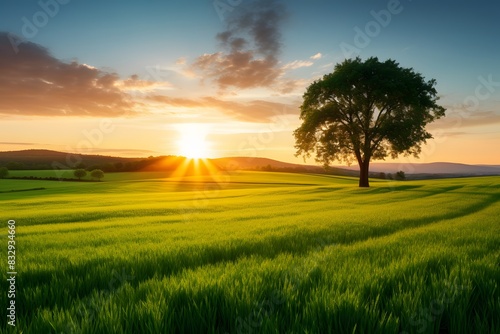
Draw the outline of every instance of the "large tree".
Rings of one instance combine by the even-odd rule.
[[[303,123],[294,133],[296,141],[297,156],[302,155],[306,158],[315,153],[316,160],[326,166],[335,161],[350,163],[357,161],[360,169],[359,187],[369,187],[369,165],[371,160],[382,160],[388,156],[394,158],[401,154],[418,156],[421,151],[421,145],[433,136],[425,130],[425,125],[445,115],[445,109],[437,104],[438,98],[434,79],[427,81],[411,68],[402,68],[393,59],[381,63],[375,56],[363,62],[360,58],[346,60],[336,65],[333,72],[316,81],[309,86],[304,94],[300,117]]]

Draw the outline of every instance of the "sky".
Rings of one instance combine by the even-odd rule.
[[[500,3],[492,1],[452,1],[398,0],[382,1],[282,0],[192,0],[146,1],[46,0],[34,1],[2,0],[0,4],[0,151],[28,149],[48,149],[75,153],[138,157],[165,155],[187,155],[213,158],[233,156],[265,157],[288,162],[304,163],[303,157],[295,157],[293,131],[300,126],[299,112],[303,94],[309,84],[332,72],[336,64],[353,57],[391,59],[422,74],[427,80],[436,79],[439,103],[447,109],[447,116],[429,125],[427,130],[435,136],[423,146],[420,158],[400,157],[397,161],[414,163],[455,162],[474,164],[500,164]]]

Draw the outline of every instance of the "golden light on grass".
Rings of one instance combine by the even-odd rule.
[[[215,165],[208,159],[200,159],[186,158],[175,170],[170,177],[173,178],[181,178],[178,180],[183,180],[188,177],[191,181],[212,182],[214,181],[214,177],[221,173],[220,172],[219,168]],[[202,178],[195,178],[200,177]]]

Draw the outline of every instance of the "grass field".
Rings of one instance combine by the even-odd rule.
[[[356,178],[257,172],[235,172],[210,176],[163,178],[161,173],[131,173],[107,174],[102,182],[88,183],[20,180],[0,180],[0,203],[5,237],[8,218],[16,220],[17,333],[402,333],[500,333],[500,177],[486,177],[424,181],[392,182],[372,179],[370,189],[358,189]],[[3,333],[14,333],[3,314],[0,322]],[[2,291],[0,299],[6,313],[7,295]],[[3,248],[8,248],[4,237]]]

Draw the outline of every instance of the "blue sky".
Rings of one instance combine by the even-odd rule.
[[[84,138],[81,132],[94,130],[103,118],[112,118],[117,128],[101,142],[89,148],[95,153],[115,153],[123,155],[178,154],[179,131],[189,124],[200,124],[210,145],[206,152],[210,156],[244,155],[249,153],[291,162],[303,162],[294,155],[292,131],[299,125],[298,110],[303,92],[309,83],[327,73],[347,56],[393,58],[405,67],[412,67],[428,79],[436,78],[442,104],[449,109],[448,118],[430,126],[440,135],[417,162],[445,161],[500,164],[500,75],[499,58],[500,4],[490,1],[325,1],[264,1],[261,7],[275,6],[276,16],[269,24],[274,35],[265,40],[268,54],[272,53],[273,61],[266,63],[262,73],[270,73],[269,81],[244,77],[224,79],[230,73],[215,66],[223,61],[236,61],[216,35],[228,30],[246,39],[251,60],[259,60],[264,56],[257,52],[256,41],[249,31],[230,29],[231,20],[250,10],[258,10],[258,2],[249,0],[137,1],[92,1],[64,0],[19,1],[7,0],[0,3],[0,31],[47,49],[54,61],[68,64],[72,62],[94,69],[94,76],[117,73],[112,86],[120,88],[134,113],[121,116],[88,110],[79,113],[70,105],[67,110],[49,100],[45,109],[36,90],[23,92],[24,101],[37,101],[35,106],[25,102],[0,109],[1,150],[28,148],[68,149],[76,147]],[[248,151],[249,135],[257,139],[258,144]],[[342,46],[356,47],[356,52],[347,54],[342,51]],[[478,106],[459,106],[477,100]],[[273,140],[258,140],[263,133]],[[134,83],[123,83],[134,74]],[[30,30],[27,24],[33,24],[37,31]],[[280,116],[283,124],[274,126]],[[80,109],[93,107],[78,105]]]

